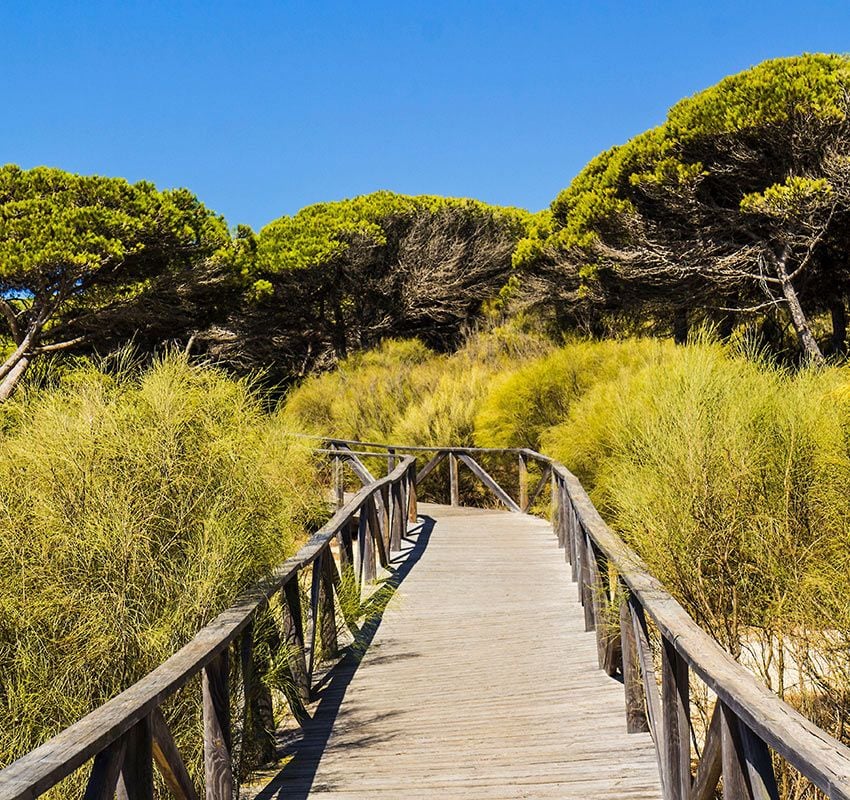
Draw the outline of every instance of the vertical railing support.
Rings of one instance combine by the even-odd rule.
[[[206,800],[232,800],[234,785],[232,770],[229,686],[229,652],[226,648],[204,668],[202,680],[203,694],[205,789]]]
[[[322,656],[327,659],[338,658],[339,650],[335,606],[334,601],[334,580],[335,568],[332,551],[328,545],[322,556],[321,571],[321,598],[319,615],[322,646]]]
[[[418,507],[416,477],[416,468],[414,463],[411,467],[408,476],[408,521],[415,524],[418,520]]]
[[[518,482],[519,486],[519,493],[518,504],[522,512],[527,512],[529,503],[528,500],[528,467],[526,457],[524,453],[520,453],[518,457],[518,462],[519,478]]]
[[[670,800],[689,800],[691,786],[690,761],[690,722],[689,673],[687,663],[676,650],[671,642],[662,637],[662,700],[664,763],[666,782]]]
[[[450,485],[450,504],[453,506],[459,506],[459,493],[458,470],[458,459],[455,453],[451,452],[448,457],[449,459]]]
[[[753,734],[728,706],[721,704],[722,768],[724,797],[746,800],[778,800],[779,795],[769,751],[763,741]]]
[[[118,800],[153,800],[154,794],[153,773],[152,731],[150,718],[146,717],[139,722],[125,735],[127,743],[119,778],[116,793]]]
[[[620,591],[619,619],[622,656],[622,665],[626,713],[627,733],[645,732],[649,730],[645,707],[645,701],[640,672],[636,640],[628,603],[627,590],[621,584]]]
[[[343,461],[339,456],[335,456],[333,460],[334,482],[336,507],[338,509],[342,508],[345,502],[345,496]]]

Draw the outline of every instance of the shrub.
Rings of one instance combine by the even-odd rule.
[[[567,416],[572,404],[596,384],[610,380],[622,370],[636,370],[648,363],[660,360],[673,346],[654,340],[637,340],[596,342],[578,341],[566,345],[500,378],[483,401],[475,419],[475,441],[482,447],[525,447],[539,450],[541,434]]]
[[[0,759],[7,764],[137,680],[175,651],[242,590],[284,559],[325,511],[308,449],[283,435],[282,426],[265,415],[250,385],[208,368],[191,367],[181,358],[167,358],[144,372],[109,376],[90,366],[64,373],[57,386],[23,395],[3,406],[0,446],[0,546],[5,554],[0,565]],[[197,714],[196,693],[168,711],[182,744],[193,754],[191,769],[198,769],[200,752],[192,730]]]

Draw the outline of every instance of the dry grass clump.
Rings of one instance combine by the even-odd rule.
[[[526,447],[539,450],[541,435],[554,424],[566,417],[573,403],[586,394],[592,386],[611,380],[621,372],[637,370],[648,364],[661,362],[673,349],[672,343],[648,339],[594,342],[584,341],[572,342],[499,377],[481,403],[475,419],[475,440],[478,445],[486,447]]]
[[[91,366],[64,373],[57,386],[23,395],[3,406],[0,440],[0,546],[4,555],[0,565],[0,759],[7,764],[141,677],[183,644],[242,590],[284,559],[323,513],[322,494],[308,449],[284,435],[279,423],[263,413],[259,399],[246,381],[234,381],[216,370],[191,366],[176,356],[143,371],[109,375]],[[169,712],[180,738],[194,726],[195,709],[190,699]]]
[[[334,371],[314,375],[308,378],[289,395],[282,411],[282,419],[295,430],[318,435],[370,441],[383,441],[388,431],[408,404],[415,401],[421,381],[419,374],[420,368],[440,358],[418,340],[390,340],[384,341],[377,349],[356,354],[342,361]]]

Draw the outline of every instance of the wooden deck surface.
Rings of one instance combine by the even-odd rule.
[[[398,586],[390,606],[369,632],[370,643],[362,655],[348,655],[330,674],[310,712],[314,715],[303,731],[290,732],[284,741],[284,765],[265,774],[260,782],[243,791],[243,797],[264,800],[314,797],[353,800],[357,798],[542,798],[661,798],[656,756],[649,734],[626,734],[622,685],[597,668],[595,636],[584,631],[583,614],[561,550],[548,524],[527,516],[498,511],[420,504],[424,525],[413,529],[394,565],[392,584]]]

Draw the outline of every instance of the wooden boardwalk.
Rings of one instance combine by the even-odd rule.
[[[313,717],[302,730],[285,736],[283,765],[243,792],[243,796],[260,800],[279,798],[477,798],[661,798],[656,752],[648,733],[626,734],[622,685],[598,668],[595,635],[584,631],[584,616],[564,558],[548,523],[528,516],[499,511],[420,504],[423,526],[412,528],[388,580],[397,588],[390,606],[368,632],[369,645],[361,655],[349,654],[329,675],[310,708]]]

